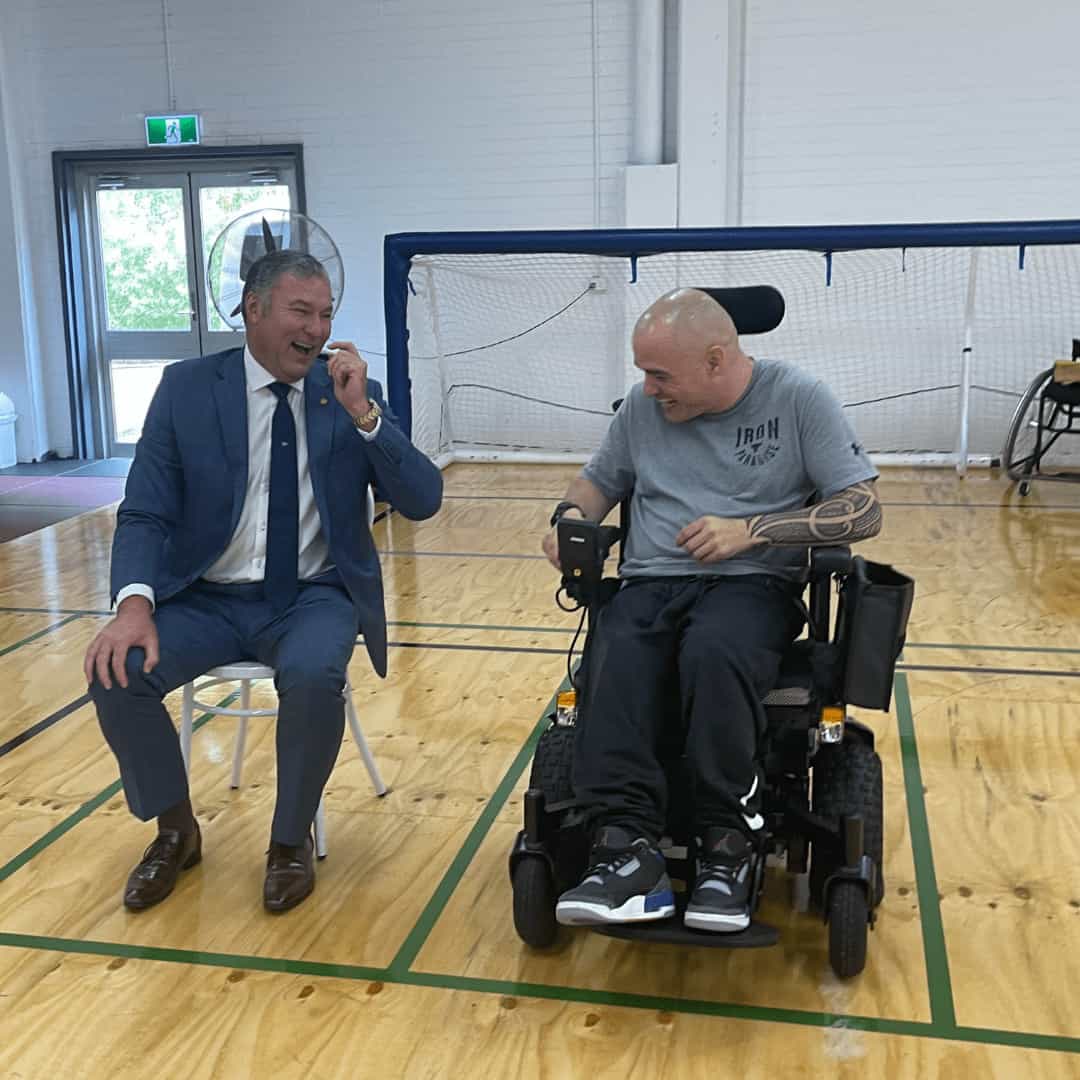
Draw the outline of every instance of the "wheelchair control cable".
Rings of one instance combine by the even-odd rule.
[[[572,660],[577,643],[583,628],[588,609],[583,606],[581,607],[582,614],[576,631],[570,645],[567,656],[567,678],[569,686],[576,689],[573,675]]]

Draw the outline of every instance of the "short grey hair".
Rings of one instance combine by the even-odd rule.
[[[249,269],[244,284],[241,301],[245,321],[247,316],[247,297],[252,293],[257,295],[261,308],[268,302],[271,291],[281,276],[288,274],[302,280],[320,276],[329,282],[327,271],[320,261],[307,253],[289,249],[270,252],[256,260]]]

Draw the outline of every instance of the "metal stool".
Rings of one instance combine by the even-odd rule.
[[[253,680],[274,678],[274,669],[256,662],[240,662],[211,669],[197,688],[200,693],[216,685],[239,682],[240,686],[240,708],[234,708],[207,703],[197,698],[194,680],[183,686],[180,740],[185,769],[190,773],[190,754],[194,712],[196,708],[209,714],[239,717],[239,723],[234,751],[231,787],[236,790],[240,785],[248,717],[276,716],[277,708],[253,709],[250,703],[250,687]],[[388,790],[382,779],[359,724],[354,704],[351,684],[347,676],[343,693],[346,715],[350,729],[377,795],[382,797]],[[314,822],[316,855],[321,859],[326,855],[325,815],[323,802],[321,798]]]

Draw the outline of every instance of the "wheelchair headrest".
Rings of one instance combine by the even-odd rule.
[[[782,295],[775,287],[763,285],[725,288],[697,287],[715,300],[728,311],[734,322],[738,333],[749,335],[763,333],[773,330],[781,323],[785,313],[785,303]]]

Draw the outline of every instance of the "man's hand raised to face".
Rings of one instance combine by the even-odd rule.
[[[368,374],[368,363],[361,357],[356,346],[351,341],[332,341],[325,347],[333,351],[327,365],[328,372],[333,382],[334,396],[354,420],[358,420],[369,412],[371,408],[367,390]]]

